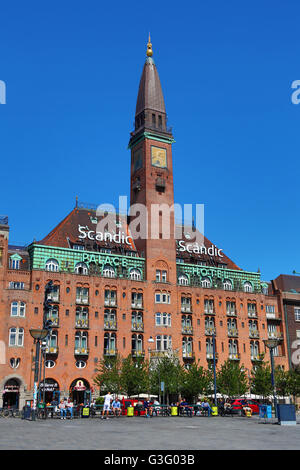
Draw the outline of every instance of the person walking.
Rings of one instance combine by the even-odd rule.
[[[109,419],[109,417],[108,417],[111,405],[112,397],[110,392],[109,392],[105,395],[104,400],[104,402],[102,414],[102,419],[105,419],[105,412],[106,414],[106,419]]]

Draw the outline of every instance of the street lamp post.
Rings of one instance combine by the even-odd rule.
[[[213,364],[214,382],[214,401],[216,407],[217,405],[217,393],[216,376],[216,350],[215,337],[215,333],[214,331],[212,335],[213,339]]]
[[[270,351],[271,367],[271,378],[273,393],[274,400],[275,416],[277,419],[277,403],[276,388],[274,372],[274,355],[273,350],[277,347],[281,340],[276,338],[272,339],[263,340],[265,345],[269,350]]]
[[[34,382],[33,401],[32,420],[35,421],[36,417],[37,402],[38,394],[39,371],[39,363],[40,347],[40,343],[48,334],[48,329],[30,329],[30,333],[33,338],[34,338],[34,342],[36,345],[35,363],[34,376]]]
[[[47,319],[48,312],[52,309],[50,303],[48,296],[53,290],[53,282],[49,281],[45,286],[43,310],[43,329],[29,329],[31,335],[34,339],[34,343],[36,346],[34,376],[33,407],[32,414],[32,420],[35,421],[36,417],[36,413],[38,401],[38,394],[39,372],[39,367],[41,344],[42,340],[45,340],[51,330],[52,322],[50,319]],[[44,344],[42,347],[42,353],[41,360],[43,355],[44,349]],[[44,375],[44,391],[45,389],[45,373]],[[44,362],[45,360],[45,353],[44,355]],[[42,367],[42,363],[40,367]]]

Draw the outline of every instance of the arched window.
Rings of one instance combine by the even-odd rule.
[[[238,347],[237,340],[231,340],[230,338],[229,343],[229,354],[236,355],[238,354]]]
[[[141,280],[141,274],[140,270],[134,268],[130,270],[130,279],[133,280]]]
[[[229,280],[224,280],[223,285],[224,290],[230,290],[231,292],[232,288],[232,282]]]
[[[201,280],[201,287],[208,288],[212,287],[211,286],[211,282],[209,278],[207,277],[203,277]]]
[[[57,260],[53,259],[48,259],[45,265],[46,272],[47,271],[58,272],[59,270],[59,264]]]
[[[182,345],[183,357],[189,357],[192,355],[193,349],[193,338],[191,337],[183,337],[182,341]]]
[[[19,328],[11,327],[9,331],[9,346],[19,346],[19,347],[23,346],[24,342],[24,330],[23,328]]]
[[[244,283],[244,287],[243,285],[244,291],[245,292],[251,292],[249,293],[253,292],[253,288],[251,283],[247,281],[245,282]]]
[[[136,334],[132,335],[132,349],[133,351],[142,352],[143,350],[143,335],[139,334]]]
[[[109,265],[105,265],[103,269],[103,272],[102,273],[104,277],[108,277],[112,278],[116,277],[116,274],[114,269]]]
[[[178,284],[181,285],[187,285],[189,284],[189,280],[187,275],[183,274],[181,274],[178,278]]]
[[[88,268],[86,264],[82,262],[75,264],[75,273],[78,274],[87,275],[88,273]]]

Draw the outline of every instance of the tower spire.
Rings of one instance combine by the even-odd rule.
[[[148,57],[152,57],[153,53],[151,40],[150,33],[149,31],[149,37],[147,46],[147,50],[146,54]]]

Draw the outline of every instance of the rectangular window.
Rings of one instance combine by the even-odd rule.
[[[296,308],[295,306],[294,310],[295,316],[295,321],[300,321],[300,308]]]
[[[68,346],[68,335],[65,335],[65,346]]]
[[[99,346],[98,345],[98,338],[99,337],[95,336],[95,347]]]

